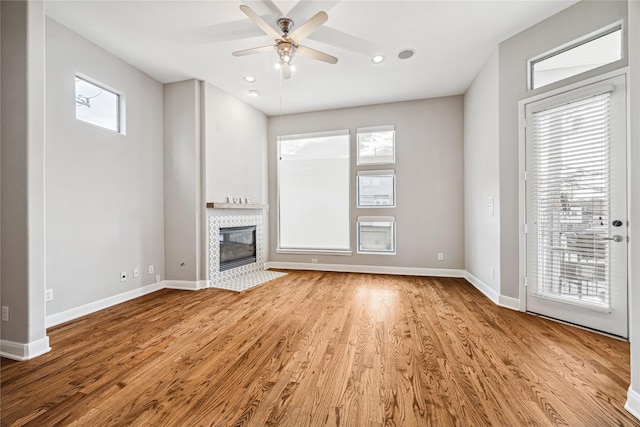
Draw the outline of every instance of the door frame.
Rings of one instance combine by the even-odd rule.
[[[626,134],[627,170],[631,167],[630,160],[630,127],[629,104],[630,100],[628,79],[629,79],[628,66],[613,71],[538,94],[528,98],[518,101],[518,145],[519,207],[519,277],[519,311],[527,312],[527,289],[525,281],[527,269],[527,257],[525,229],[526,225],[526,199],[525,162],[526,158],[525,133],[525,111],[526,105],[535,102],[600,82],[619,76],[625,76],[627,82],[626,87],[626,123],[625,130]],[[630,218],[630,195],[631,186],[630,180],[631,174],[627,173],[626,179],[627,183],[626,197],[627,205],[627,217]],[[627,293],[629,293],[630,261],[631,252],[627,250]],[[629,313],[630,298],[627,298],[627,312]]]

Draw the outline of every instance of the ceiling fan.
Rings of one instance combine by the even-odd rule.
[[[282,36],[268,24],[258,15],[252,9],[245,5],[240,6],[241,11],[251,19],[261,30],[275,41],[275,45],[264,46],[233,52],[236,57],[271,51],[274,48],[278,56],[283,79],[290,79],[293,66],[292,60],[295,54],[297,54],[331,64],[336,64],[339,60],[335,57],[311,48],[299,44],[323,24],[327,21],[328,16],[324,11],[319,12],[294,31],[290,32],[293,28],[294,24],[292,20],[288,18],[281,18],[276,22],[282,32]]]

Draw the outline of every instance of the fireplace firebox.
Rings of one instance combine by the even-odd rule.
[[[236,227],[220,228],[219,233],[220,255],[219,271],[224,271],[256,262],[256,226],[242,226]]]

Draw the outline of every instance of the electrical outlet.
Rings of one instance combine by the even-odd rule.
[[[133,277],[135,278],[139,277],[139,267],[138,269],[137,267],[133,269]]]
[[[54,298],[53,293],[53,289],[46,289],[45,292],[45,302],[48,302],[53,300]]]
[[[125,272],[121,272],[120,279],[121,282],[123,282],[127,280],[127,273]]]
[[[148,274],[153,274],[154,272],[154,265],[149,265],[148,270]]]
[[[157,274],[156,277],[156,283],[160,283],[161,279],[161,278],[160,274]]]
[[[311,260],[313,264],[317,264],[318,262],[318,260],[317,259],[313,259]]]
[[[437,257],[438,261],[444,261],[444,254],[442,253],[438,253]]]
[[[1,309],[1,320],[4,321],[9,321],[9,307],[7,306],[2,306]]]

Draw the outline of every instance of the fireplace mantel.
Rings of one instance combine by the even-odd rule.
[[[207,208],[222,209],[246,209],[261,210],[268,209],[268,205],[262,204],[245,204],[237,203],[215,202],[207,202],[206,206]]]

